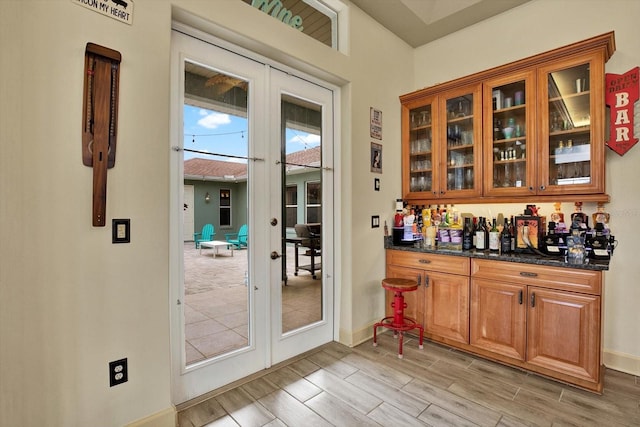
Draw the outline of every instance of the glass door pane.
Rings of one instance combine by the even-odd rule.
[[[548,148],[549,152],[548,167],[548,182],[550,186],[563,186],[588,185],[592,183],[591,176],[591,97],[589,73],[589,63],[549,73],[548,78],[548,113],[549,133]]]
[[[492,99],[491,117],[492,133],[491,137],[492,143],[490,156],[491,166],[490,185],[486,192],[495,194],[504,189],[514,193],[513,189],[521,189],[528,193],[528,187],[533,184],[529,182],[527,162],[527,139],[533,134],[528,125],[528,107],[526,103],[528,87],[525,79],[516,81],[491,87]]]
[[[446,186],[447,192],[458,190],[469,190],[474,188],[474,165],[475,161],[474,144],[474,99],[473,94],[467,94],[451,98],[446,100],[447,119],[446,124],[447,133],[446,160]]]
[[[429,104],[409,110],[409,127],[410,175],[409,192],[427,192],[431,193],[433,190],[433,173],[432,128],[433,119],[432,112],[432,105]]]
[[[186,365],[190,366],[247,347],[250,335],[249,326],[249,267],[247,227],[249,169],[247,164],[248,137],[247,103],[249,86],[247,81],[193,62],[185,61],[184,78],[184,184],[194,187],[193,206],[187,206],[194,226],[194,234],[184,237],[184,312]]]
[[[287,227],[282,227],[283,265],[282,310],[282,332],[285,333],[322,320],[322,286],[317,280],[321,280],[322,260],[322,115],[321,106],[292,96],[284,94],[281,101],[281,124],[283,128],[281,135],[281,146],[282,200],[283,218],[295,217],[294,221],[288,220]],[[290,193],[294,187],[297,191],[296,197],[298,201],[295,212],[291,212],[287,199],[294,198]]]

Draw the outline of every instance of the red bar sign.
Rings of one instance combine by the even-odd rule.
[[[638,142],[638,138],[634,138],[634,126],[633,122],[634,114],[634,104],[639,98],[639,90],[640,68],[636,67],[623,75],[606,73],[606,89],[605,102],[611,108],[610,125],[610,133],[607,146],[617,153],[622,156],[632,147]]]

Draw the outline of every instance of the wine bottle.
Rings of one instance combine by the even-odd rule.
[[[504,225],[500,241],[501,250],[502,254],[509,254],[511,251],[511,236],[509,223],[507,217],[504,220]]]
[[[490,251],[494,252],[498,252],[500,247],[500,239],[499,234],[500,234],[496,225],[496,218],[493,218],[492,222],[492,226],[489,233],[489,247]]]
[[[471,244],[475,250],[476,246],[476,231],[478,228],[478,220],[479,219],[474,216],[472,221],[471,222],[471,232],[472,230],[471,237],[472,239]]]
[[[470,251],[473,247],[473,232],[474,232],[472,223],[470,217],[464,217],[463,240],[463,251]]]
[[[517,239],[517,230],[514,218],[513,214],[512,216],[511,214],[509,226],[509,231],[511,235],[511,253],[515,252],[515,250]]]
[[[487,245],[485,233],[485,222],[483,217],[479,217],[478,226],[476,230],[476,249],[479,250],[485,250],[487,249]]]

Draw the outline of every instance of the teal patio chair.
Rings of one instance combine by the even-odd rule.
[[[214,228],[212,224],[205,224],[202,229],[201,233],[194,233],[194,237],[195,247],[197,250],[200,246],[200,242],[212,241],[215,234]]]
[[[228,243],[233,245],[239,249],[247,247],[248,229],[247,225],[243,224],[237,233],[225,233],[225,239]]]

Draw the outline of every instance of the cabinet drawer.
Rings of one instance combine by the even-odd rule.
[[[481,278],[537,286],[542,287],[597,295],[601,295],[602,273],[597,271],[545,266],[479,259],[472,259],[471,264],[471,274],[473,278]]]
[[[405,267],[418,268],[424,270],[469,276],[470,260],[466,257],[417,252],[391,250],[387,250],[387,264]]]

